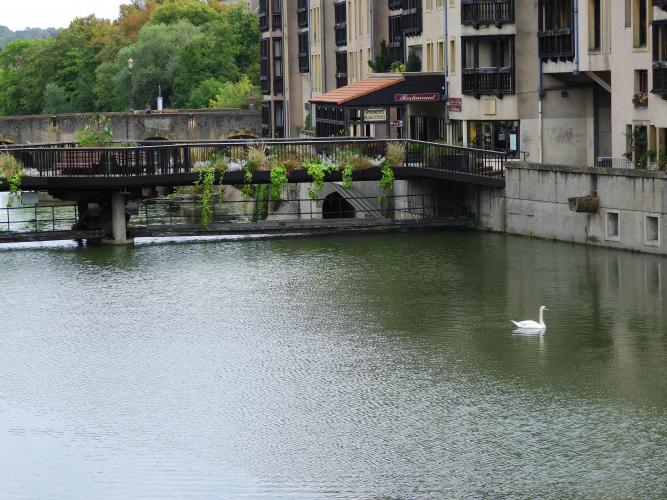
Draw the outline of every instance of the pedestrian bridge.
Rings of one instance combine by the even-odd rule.
[[[77,216],[72,229],[102,231],[106,239],[122,243],[133,237],[127,226],[129,203],[153,197],[154,188],[191,185],[200,178],[202,170],[212,169],[215,183],[228,185],[271,184],[271,169],[279,164],[284,165],[288,183],[309,183],[313,180],[306,167],[317,160],[328,163],[322,182],[334,183],[343,180],[343,166],[354,160],[353,181],[379,181],[383,176],[382,165],[392,143],[404,145],[404,158],[394,157],[391,168],[396,180],[432,180],[434,188],[440,184],[477,187],[489,189],[504,188],[505,154],[496,152],[423,141],[337,138],[333,139],[314,139],[236,140],[201,142],[151,142],[129,147],[79,148],[70,143],[12,146],[0,151],[13,156],[21,162],[26,172],[20,183],[23,191],[46,191],[56,198],[77,203]],[[332,215],[367,211],[366,217],[384,217],[381,213],[374,213],[369,200],[356,199],[352,189],[331,194],[313,212]],[[17,226],[11,222],[8,214],[6,227],[0,229],[10,233]],[[0,178],[0,191],[9,191],[7,179]],[[414,199],[399,200],[409,207],[418,205]],[[160,230],[169,235],[171,229],[163,224]],[[297,220],[303,218],[303,210],[299,207]],[[215,164],[225,167],[213,171]],[[35,213],[34,222],[40,219],[35,208]],[[97,233],[89,238],[99,238]]]
[[[144,143],[134,147],[78,148],[73,144],[67,143],[7,147],[5,150],[23,163],[27,173],[21,185],[25,190],[63,190],[74,191],[126,189],[193,184],[198,177],[198,170],[217,158],[224,158],[229,169],[217,180],[224,184],[238,185],[248,181],[243,166],[251,148],[263,148],[268,165],[257,165],[253,171],[251,184],[270,183],[270,162],[289,162],[288,181],[294,183],[308,182],[312,180],[302,165],[302,161],[318,157],[335,162],[346,152],[374,160],[384,158],[389,143],[402,141],[366,139],[310,139],[306,140],[236,140],[205,142],[162,142]],[[503,188],[506,155],[497,152],[422,141],[404,140],[406,152],[403,164],[392,167],[396,180],[419,179],[435,179],[475,185]],[[372,165],[354,171],[353,178],[359,181],[379,180],[382,175],[377,160]],[[342,171],[327,171],[325,182],[341,181]],[[0,185],[0,190],[7,190],[7,182]]]

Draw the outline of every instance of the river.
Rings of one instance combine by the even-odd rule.
[[[667,268],[666,258],[491,234],[449,233],[236,240],[203,243],[141,244],[132,248],[77,248],[70,246],[0,248],[0,436],[0,497],[65,499],[298,498],[664,498],[667,494]],[[515,335],[510,320],[535,319],[541,304],[547,305],[545,336]]]

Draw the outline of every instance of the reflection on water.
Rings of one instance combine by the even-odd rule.
[[[667,455],[667,321],[665,310],[666,259],[495,235],[450,233],[438,234],[248,240],[134,247],[0,251],[2,324],[0,384],[1,482],[7,498],[237,498],[242,496],[278,498],[609,497],[665,497]],[[535,318],[540,304],[548,305],[546,334],[534,336],[514,335],[510,319]]]

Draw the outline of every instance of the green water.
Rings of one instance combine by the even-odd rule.
[[[134,248],[26,247],[0,250],[3,284],[0,288],[0,481],[2,498],[573,498],[666,498],[667,490],[667,259],[514,237],[469,233],[442,233],[140,245]],[[510,320],[536,319],[539,305],[547,305],[545,336],[514,335]]]

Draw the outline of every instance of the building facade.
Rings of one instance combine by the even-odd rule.
[[[336,89],[375,78],[368,61],[384,54],[381,48],[386,41],[389,61],[397,73],[441,75],[438,99],[425,99],[434,89],[402,86],[403,102],[368,100],[387,108],[386,122],[397,129],[388,135],[446,142],[504,151],[514,158],[525,158],[529,161],[570,165],[625,164],[631,162],[638,167],[664,167],[667,163],[667,0],[443,0],[259,0],[262,47],[263,135],[277,137],[332,133],[332,127],[318,127],[317,101],[332,102],[326,95]],[[329,107],[318,114],[323,122],[337,113],[345,117],[343,134],[382,136],[381,127],[355,124],[355,110]],[[415,78],[407,81],[422,82],[433,80]]]

